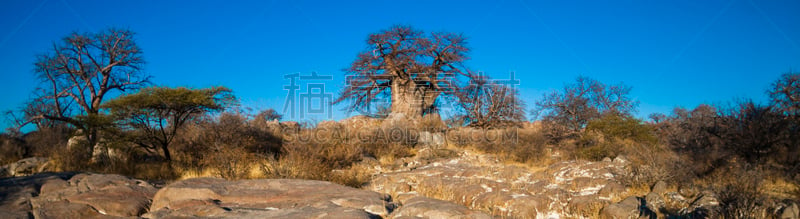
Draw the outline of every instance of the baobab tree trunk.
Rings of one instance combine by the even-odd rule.
[[[392,113],[402,113],[411,118],[420,118],[426,113],[430,112],[434,107],[434,103],[440,92],[427,88],[419,86],[412,81],[402,82],[406,80],[393,80],[391,83],[391,93],[392,97],[391,110]]]

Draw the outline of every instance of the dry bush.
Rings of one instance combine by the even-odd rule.
[[[447,141],[456,146],[473,148],[483,152],[497,155],[505,160],[513,161],[522,163],[535,162],[539,161],[545,157],[545,149],[548,139],[540,129],[531,127],[519,128],[512,127],[503,129],[488,129],[460,128],[452,129],[447,132]]]
[[[719,199],[721,208],[719,213],[722,218],[763,218],[767,217],[768,207],[766,202],[767,198],[763,193],[761,187],[764,177],[764,171],[761,169],[755,169],[746,164],[744,165],[732,165],[725,170],[719,170],[714,173],[712,180],[709,181],[712,190],[717,194]]]
[[[366,168],[360,165],[351,164],[350,166],[338,169],[329,164],[326,164],[322,157],[318,154],[310,156],[297,150],[290,150],[285,152],[278,158],[271,156],[267,157],[262,164],[261,168],[266,178],[282,178],[303,179],[322,180],[329,181],[343,185],[354,187],[360,187],[370,180],[370,175]]]
[[[55,169],[61,171],[85,171],[91,169],[89,162],[91,159],[91,154],[86,151],[84,146],[68,147],[64,146],[66,147],[61,147],[56,150],[51,157],[50,157]]]
[[[441,118],[439,114],[433,113],[435,114],[427,114],[417,121],[417,127],[416,125],[417,130],[423,131],[434,132],[441,132],[447,129],[447,125]]]
[[[43,128],[39,130],[33,131],[24,135],[23,138],[28,148],[29,153],[25,156],[49,157],[56,154],[59,149],[66,147],[68,141],[74,131],[73,129],[63,126],[56,126],[51,128]]]
[[[359,187],[368,181],[370,175],[365,168],[359,165],[364,156],[371,153],[377,157],[384,156],[385,153],[400,152],[403,148],[377,141],[373,141],[371,145],[353,141],[339,124],[326,124],[315,128],[302,130],[295,135],[286,138],[281,151],[277,156],[267,156],[262,168],[266,177],[281,178],[296,178],[303,179],[324,180],[348,186]],[[379,137],[368,135],[365,139],[374,139]],[[370,148],[369,152],[364,148]]]
[[[0,137],[0,165],[11,163],[24,158],[27,154],[27,146],[24,141],[14,136],[7,134],[3,133]]]
[[[639,145],[645,145],[645,147],[658,144],[658,140],[654,133],[653,128],[639,120],[630,116],[612,113],[608,113],[598,119],[590,121],[583,133],[576,143],[577,150],[575,155],[579,158],[595,161],[599,161],[606,157],[612,158],[618,155],[630,152],[634,153],[638,151]],[[625,151],[626,146],[632,150]]]
[[[208,118],[195,124],[187,125],[180,133],[174,143],[175,155],[178,165],[184,166],[188,170],[201,172],[207,168],[212,169],[220,176],[233,179],[246,178],[249,172],[249,168],[258,159],[254,158],[278,153],[281,149],[282,141],[280,137],[276,136],[268,129],[257,127],[242,114],[223,113],[216,118]]]
[[[214,174],[226,179],[230,179],[233,180],[250,178],[250,168],[258,162],[258,157],[254,154],[247,151],[241,147],[231,147],[227,148],[221,148],[221,150],[217,151],[207,158],[208,159],[207,166]]]

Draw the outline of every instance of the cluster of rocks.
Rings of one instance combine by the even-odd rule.
[[[125,217],[138,216],[146,212],[157,189],[147,182],[118,175],[114,175],[63,173],[43,173],[25,177],[7,178],[0,180],[0,218],[86,218],[109,217]]]
[[[25,176],[30,175],[36,173],[48,171],[52,169],[52,165],[47,158],[39,157],[32,157],[23,159],[17,161],[6,165],[0,166],[0,177],[8,177]]]
[[[651,189],[649,193],[642,197],[630,196],[619,202],[611,204],[602,209],[601,216],[605,218],[662,218],[669,217],[692,218],[720,218],[721,202],[718,195],[709,190],[699,191],[692,187],[684,187],[674,191],[668,190],[665,182],[659,180]],[[764,212],[763,217],[775,216],[782,219],[795,219],[800,218],[800,211],[796,202],[792,201],[784,202],[773,207],[774,212]]]
[[[423,197],[395,200],[389,195],[344,186],[323,181],[282,179],[268,179],[231,181],[215,178],[196,178],[174,182],[160,189],[147,182],[123,176],[110,174],[70,173],[42,173],[30,176],[0,179],[0,218],[454,218],[491,218],[487,214],[448,202]]]
[[[371,190],[391,194],[397,197],[411,197],[424,196],[442,199],[499,216],[531,218],[578,217],[590,217],[597,214],[603,207],[610,204],[612,198],[623,192],[627,189],[616,181],[616,174],[624,169],[626,161],[621,158],[614,160],[599,162],[575,161],[562,162],[551,165],[546,169],[534,171],[528,168],[504,164],[491,155],[475,154],[465,151],[457,157],[420,165],[415,163],[408,163],[412,167],[393,171],[387,171],[378,175],[369,186]]]

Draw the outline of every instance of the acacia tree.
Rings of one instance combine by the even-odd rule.
[[[223,87],[217,87],[202,89],[155,87],[149,87],[141,90],[137,93],[119,97],[106,103],[102,106],[109,109],[117,124],[125,131],[124,138],[150,151],[161,149],[163,153],[165,160],[170,161],[171,157],[169,150],[169,146],[179,129],[188,121],[207,112],[214,112],[223,110],[228,106],[232,104],[235,99],[230,89]]]
[[[519,98],[517,90],[502,84],[492,82],[487,77],[482,76],[478,77],[473,77],[470,84],[460,89],[457,93],[458,104],[465,111],[462,120],[467,125],[472,127],[489,128],[495,128],[508,126],[516,124],[525,120],[525,103]]]
[[[348,100],[352,101],[349,110],[370,113],[374,102],[380,98],[391,97],[391,112],[396,113],[403,113],[412,118],[421,116],[433,110],[436,98],[443,93],[451,93],[457,90],[457,77],[471,75],[463,66],[469,50],[466,46],[466,39],[462,35],[444,32],[436,32],[427,34],[407,26],[394,26],[386,30],[370,35],[367,40],[367,49],[358,54],[357,58],[346,71],[348,79],[345,86],[335,104]]]
[[[105,97],[113,92],[124,92],[138,89],[148,83],[149,77],[141,71],[144,61],[141,50],[133,39],[134,33],[129,30],[116,29],[112,28],[95,33],[86,33],[80,34],[76,32],[64,38],[61,43],[54,43],[52,50],[48,53],[38,56],[35,65],[35,75],[41,82],[34,92],[34,98],[29,102],[24,110],[24,121],[20,126],[32,123],[39,125],[48,124],[45,120],[64,122],[82,130],[91,148],[98,141],[98,130],[104,121],[99,113],[100,107]]]
[[[577,134],[586,127],[589,121],[599,118],[603,115],[609,113],[614,113],[620,115],[628,115],[632,113],[638,103],[629,97],[631,88],[622,84],[610,86],[590,78],[579,76],[573,84],[568,84],[560,91],[555,91],[545,94],[541,100],[537,103],[533,113],[538,113],[541,118],[549,128],[552,136],[557,138],[573,136]]]

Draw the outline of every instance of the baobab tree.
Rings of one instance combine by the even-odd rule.
[[[469,51],[466,45],[466,38],[459,34],[443,32],[438,32],[427,34],[408,26],[394,26],[386,30],[370,35],[367,40],[367,49],[358,54],[357,58],[346,71],[347,77],[346,86],[335,103],[351,100],[349,110],[371,113],[374,102],[380,98],[391,97],[391,113],[402,113],[411,118],[419,117],[434,110],[436,98],[443,93],[454,93],[457,89],[457,78],[472,75],[463,65]]]
[[[91,148],[97,143],[99,129],[104,120],[99,112],[106,96],[113,92],[123,92],[137,90],[148,83],[149,77],[141,71],[144,61],[140,47],[135,43],[133,31],[110,28],[96,33],[74,33],[64,38],[61,43],[54,43],[52,50],[47,53],[37,57],[34,72],[41,83],[34,92],[34,97],[25,111],[25,119],[21,126],[28,123],[41,124],[41,120],[61,121],[82,130]]]

